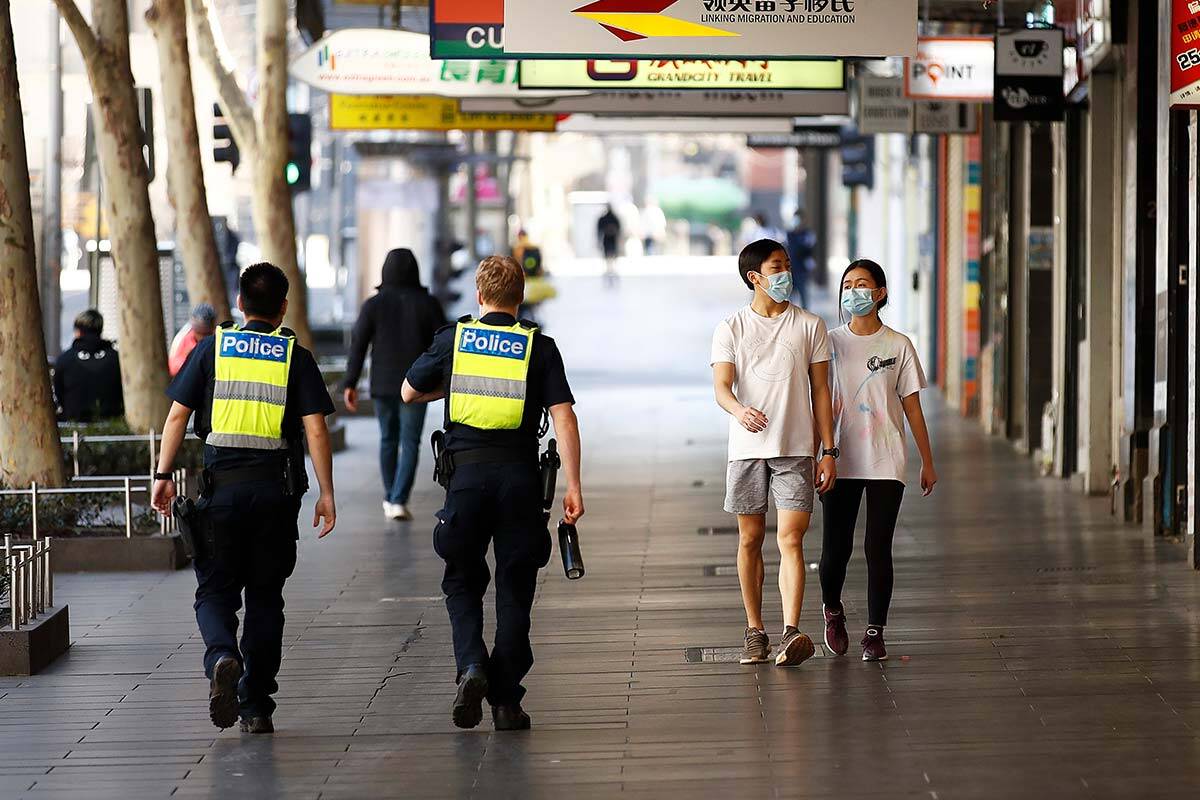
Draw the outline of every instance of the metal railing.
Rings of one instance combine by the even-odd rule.
[[[45,538],[30,544],[14,544],[11,534],[4,534],[4,569],[8,576],[10,615],[10,628],[15,631],[28,624],[53,605],[53,581],[51,569],[51,538]]]
[[[30,500],[32,537],[35,544],[40,540],[38,502],[43,496],[97,494],[120,495],[123,499],[125,538],[133,538],[133,494],[145,494],[148,500],[154,483],[152,477],[110,476],[89,476],[93,479],[120,481],[121,485],[117,487],[88,487],[44,488],[33,482],[28,489],[14,489],[0,490],[0,497],[15,496],[28,496]],[[166,535],[176,530],[175,522],[172,516],[163,517],[159,516],[159,535]],[[177,487],[186,487],[188,474],[186,469],[180,468],[173,473]]]
[[[124,476],[80,476],[80,455],[81,445],[92,443],[100,444],[127,443],[143,443],[147,445],[148,455],[148,468],[145,475],[151,476],[157,471],[158,447],[163,435],[150,429],[146,434],[81,435],[78,430],[73,430],[70,436],[60,437],[60,444],[71,448],[73,472],[72,479],[89,481],[119,478]],[[185,439],[199,440],[193,431],[186,434]]]

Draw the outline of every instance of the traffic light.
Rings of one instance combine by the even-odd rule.
[[[240,162],[240,153],[228,122],[225,118],[219,104],[214,103],[213,107],[214,113],[213,136],[214,141],[213,148],[213,157],[216,162],[226,162],[230,163],[235,173]]]
[[[288,114],[288,158],[285,168],[285,181],[294,194],[311,189],[311,170],[312,124],[310,115],[305,113]]]

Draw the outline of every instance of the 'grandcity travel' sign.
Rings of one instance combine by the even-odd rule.
[[[734,90],[757,89],[793,90],[842,90],[845,85],[845,69],[841,60],[815,61],[723,60],[653,60],[575,60],[529,61],[521,63],[518,82],[523,89],[673,89]]]
[[[818,56],[874,57],[913,55],[916,46],[917,0],[504,0],[504,45],[506,54],[544,58],[567,57],[755,58],[796,59]]]

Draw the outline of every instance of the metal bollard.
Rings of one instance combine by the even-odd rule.
[[[132,539],[132,508],[131,485],[131,479],[128,477],[124,477],[125,509],[126,537]]]
[[[32,482],[30,491],[32,534],[33,541],[36,542],[38,539],[39,528],[38,523],[38,511],[37,507],[38,501],[38,486],[36,482]]]
[[[51,567],[51,537],[47,537],[44,541],[45,573],[46,577],[45,588],[45,604],[48,608],[53,607],[54,602],[53,591],[53,581]]]

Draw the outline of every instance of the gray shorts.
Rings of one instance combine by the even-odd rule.
[[[768,509],[768,492],[774,497],[777,510],[813,513],[814,508],[815,490],[815,460],[811,457],[780,457],[776,458],[733,461],[728,463],[725,511],[740,515],[764,515]]]

